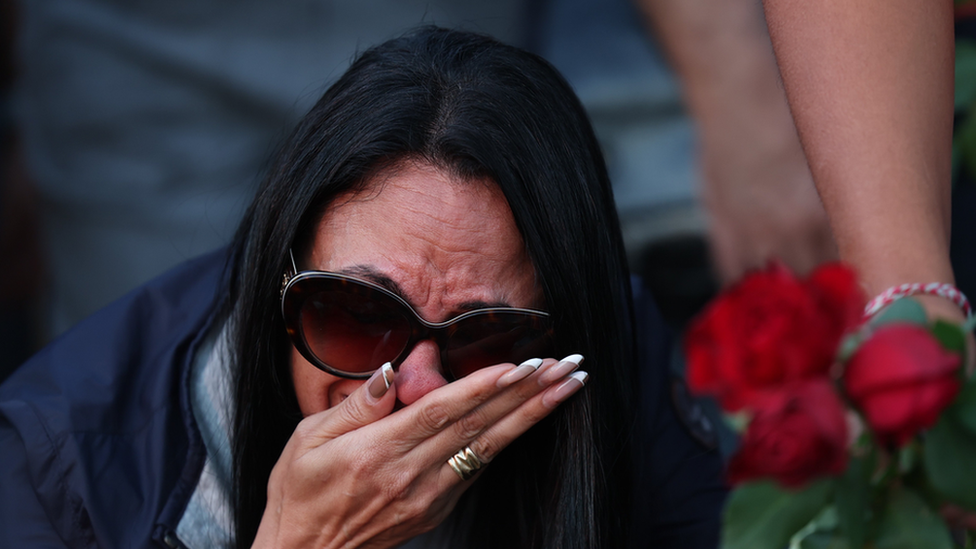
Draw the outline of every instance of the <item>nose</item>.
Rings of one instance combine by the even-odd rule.
[[[399,366],[395,381],[398,400],[407,406],[418,400],[429,392],[448,383],[444,376],[440,361],[440,351],[435,342],[430,340],[425,340],[416,344],[404,361]]]

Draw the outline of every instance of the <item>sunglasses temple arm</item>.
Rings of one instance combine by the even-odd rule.
[[[289,254],[292,266],[292,272],[284,272],[280,292],[280,296],[283,300],[284,296],[285,290],[290,280],[298,273],[293,254],[293,250],[289,249]]]
[[[298,272],[297,268],[292,249],[289,249],[289,254],[291,262],[292,268],[292,274],[293,276],[298,273]]]

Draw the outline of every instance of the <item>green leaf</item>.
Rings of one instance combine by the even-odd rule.
[[[955,63],[955,110],[960,111],[971,105],[976,99],[976,45],[970,41],[958,40],[956,44]]]
[[[722,547],[726,549],[781,549],[787,546],[791,537],[813,519],[826,504],[832,492],[833,479],[825,479],[812,483],[801,491],[787,491],[771,481],[763,481],[745,484],[734,490],[725,508]]]
[[[867,457],[852,457],[849,461],[848,467],[843,476],[837,479],[835,500],[840,530],[849,541],[852,547],[863,547],[866,540],[866,521],[868,520],[870,481],[871,468]]]
[[[903,475],[909,473],[914,469],[919,457],[917,449],[914,444],[908,444],[897,451],[898,474]]]
[[[969,379],[962,387],[956,397],[952,405],[945,413],[954,417],[958,423],[958,425],[967,431],[972,436],[976,436],[976,379]]]
[[[803,539],[799,546],[799,549],[849,549],[862,547],[852,544],[849,540],[834,533],[826,532],[817,532]]]
[[[970,111],[964,117],[955,130],[953,144],[967,173],[971,174],[976,174],[976,117]]]
[[[898,322],[927,325],[928,321],[926,313],[923,307],[917,300],[909,298],[904,298],[896,301],[890,305],[870,321],[870,325],[876,327],[886,324]]]
[[[933,335],[945,349],[958,354],[964,357],[966,346],[966,333],[960,325],[939,319],[935,321],[931,326],[930,330]]]
[[[963,325],[963,330],[967,333],[973,332],[976,327],[976,314],[974,316],[968,319]]]
[[[973,107],[976,102],[976,45],[971,41],[957,40],[955,58],[955,90],[954,107],[955,111],[960,117],[960,122],[955,129],[952,146],[952,161],[953,177],[957,176],[961,167],[971,174],[976,174],[976,118]]]
[[[838,526],[837,509],[832,505],[826,505],[815,518],[791,537],[789,549],[801,549],[808,538],[821,538],[825,533],[833,536],[836,534]]]
[[[926,472],[933,489],[951,502],[970,510],[976,510],[976,475],[973,470],[976,465],[976,437],[960,425],[954,412],[944,413],[937,424],[927,434],[923,445],[925,457],[924,461]]]
[[[746,432],[751,421],[753,414],[744,410],[734,413],[726,413],[724,416],[726,423],[734,432],[740,435]]]
[[[874,549],[953,549],[952,541],[947,527],[939,515],[932,509],[917,495],[906,487],[894,487],[891,492],[880,524],[879,533],[874,545]]]
[[[863,333],[855,332],[844,337],[841,341],[837,355],[836,361],[843,363],[847,362],[853,355],[864,341]]]

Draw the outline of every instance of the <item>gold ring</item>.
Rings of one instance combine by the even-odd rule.
[[[466,446],[449,459],[448,463],[463,481],[468,480],[482,467],[483,463],[470,447]]]

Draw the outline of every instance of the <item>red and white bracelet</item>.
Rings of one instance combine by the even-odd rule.
[[[967,318],[972,318],[972,309],[965,295],[954,286],[947,283],[908,283],[889,288],[870,301],[865,308],[864,315],[865,319],[869,318],[885,307],[898,300],[909,296],[921,294],[940,296],[953,302],[962,309]]]

